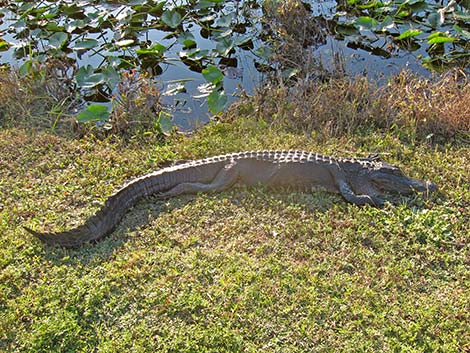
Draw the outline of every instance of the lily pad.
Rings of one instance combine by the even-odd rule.
[[[180,34],[179,35],[177,41],[181,44],[186,48],[190,48],[196,46],[196,40],[194,36],[191,32],[190,32],[187,31]]]
[[[77,50],[88,50],[96,47],[100,44],[99,43],[96,39],[88,38],[83,39],[85,40],[77,41],[75,44],[72,49]]]
[[[157,43],[152,46],[153,47],[147,48],[137,49],[136,52],[136,54],[140,56],[149,55],[162,56],[166,50],[168,48],[167,47],[159,43]]]
[[[76,81],[78,86],[85,89],[90,89],[98,86],[106,82],[106,76],[102,73],[95,73],[93,68],[89,65],[85,67],[81,67],[78,71],[76,75]]]
[[[202,70],[202,74],[207,81],[215,85],[216,85],[222,81],[224,76],[223,75],[222,71],[215,66],[213,65],[209,65],[208,67]]]
[[[54,49],[58,49],[62,47],[67,42],[68,38],[68,34],[63,32],[56,32],[50,36],[48,40],[49,42],[49,46]]]
[[[161,18],[162,22],[169,26],[169,27],[174,28],[178,27],[181,23],[182,19],[182,17],[177,10],[173,9],[171,10],[165,10],[162,15]]]
[[[377,26],[378,25],[378,21],[368,16],[360,16],[362,17],[358,17],[355,21],[355,25],[360,29],[367,29],[371,30]]]
[[[164,135],[169,135],[175,126],[173,122],[168,114],[164,112],[160,112],[158,118],[157,122],[158,128]]]
[[[225,107],[227,103],[228,99],[228,97],[223,93],[225,92],[221,91],[216,90],[209,94],[208,99],[208,105],[209,109],[213,114],[217,114],[221,112]]]
[[[402,40],[414,37],[419,35],[423,33],[421,30],[413,29],[409,28],[411,29],[409,29],[401,34],[398,38],[400,40]]]

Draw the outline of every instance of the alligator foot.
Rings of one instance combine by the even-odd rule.
[[[356,205],[361,206],[368,204],[376,207],[380,207],[384,205],[385,201],[377,196],[373,195],[365,195],[367,194],[359,195],[355,194],[350,187],[347,182],[343,180],[338,180],[338,187],[341,194],[347,201]]]

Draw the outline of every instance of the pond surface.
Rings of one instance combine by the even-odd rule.
[[[123,3],[75,1],[4,2],[4,7],[0,9],[0,65],[18,68],[25,76],[34,69],[34,62],[40,62],[52,57],[68,62],[74,71],[75,89],[93,104],[99,91],[102,105],[116,92],[121,72],[133,69],[150,72],[174,123],[184,130],[192,129],[208,121],[210,116],[222,110],[242,91],[250,93],[274,71],[289,73],[289,77],[294,78],[299,74],[296,70],[273,60],[273,55],[295,28],[302,20],[315,25],[316,31],[301,49],[309,52],[318,67],[326,72],[334,70],[335,59],[340,53],[346,73],[366,75],[381,80],[405,68],[422,75],[428,75],[434,70],[457,64],[468,71],[470,44],[470,0],[459,1],[405,0],[387,2],[354,0],[322,1],[234,1],[212,0],[164,1],[136,0]]]

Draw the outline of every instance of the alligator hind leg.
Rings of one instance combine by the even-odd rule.
[[[179,184],[167,191],[159,194],[158,195],[159,198],[168,198],[184,194],[192,194],[200,192],[215,192],[219,191],[224,190],[232,186],[237,180],[239,176],[238,168],[236,163],[231,163],[222,168],[211,182],[206,184],[197,182],[193,183],[188,182]]]

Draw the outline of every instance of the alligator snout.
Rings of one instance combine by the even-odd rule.
[[[421,192],[433,192],[437,190],[437,185],[430,181],[425,181],[417,179],[414,179],[410,178],[409,186],[411,190]]]

